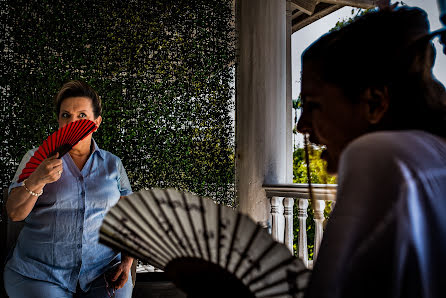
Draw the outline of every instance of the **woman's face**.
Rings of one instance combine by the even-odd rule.
[[[301,94],[302,104],[302,114],[297,125],[297,129],[303,133],[308,133],[310,142],[317,144],[326,146],[326,150],[322,153],[321,157],[327,161],[327,171],[332,174],[337,173],[339,160],[341,153],[349,142],[366,132],[369,125],[365,114],[366,108],[360,99],[357,103],[353,103],[345,96],[343,91],[340,87],[322,80],[315,65],[310,62],[303,62]]]
[[[83,119],[87,119],[94,122],[98,128],[102,120],[100,116],[95,119],[91,99],[87,97],[70,97],[63,100],[60,107],[60,111],[58,117],[59,128],[77,120]]]

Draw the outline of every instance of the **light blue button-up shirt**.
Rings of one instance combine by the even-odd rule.
[[[63,156],[63,172],[59,180],[45,186],[33,209],[25,220],[25,224],[20,234],[14,251],[6,266],[22,275],[30,278],[52,282],[74,292],[78,283],[83,291],[87,291],[92,281],[104,273],[112,266],[120,261],[120,253],[98,243],[99,228],[107,211],[119,201],[119,197],[133,193],[125,170],[120,159],[116,156],[98,147],[93,139],[94,150],[81,171],[77,167],[69,154]],[[23,185],[17,182],[18,177],[27,162],[37,149],[27,151],[8,190]]]

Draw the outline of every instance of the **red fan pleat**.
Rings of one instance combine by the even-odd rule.
[[[20,182],[29,177],[40,164],[45,159],[59,152],[59,159],[74,147],[79,142],[90,134],[96,129],[96,125],[92,120],[82,119],[69,123],[50,135],[41,145],[27,163],[21,174],[20,174],[18,182]]]

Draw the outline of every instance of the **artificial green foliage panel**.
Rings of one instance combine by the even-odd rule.
[[[173,187],[211,197],[221,203],[235,205],[233,188],[234,172],[233,89],[234,34],[232,24],[232,0],[221,0],[67,1],[40,1],[0,1],[1,29],[1,64],[3,69],[0,75],[1,116],[0,153],[1,158],[0,173],[3,189],[8,186],[21,159],[27,150],[37,146],[57,127],[52,100],[63,83],[71,79],[83,79],[97,90],[103,101],[103,123],[94,136],[100,147],[121,157],[135,191],[145,187]]]

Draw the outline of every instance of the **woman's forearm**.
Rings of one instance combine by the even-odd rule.
[[[38,196],[33,195],[29,192],[22,186],[13,189],[8,197],[6,205],[6,209],[8,214],[12,221],[19,221],[24,220],[33,209],[35,204],[38,199]],[[26,181],[26,187],[31,191],[35,193],[39,193],[43,188],[46,184],[34,182],[33,178]]]

